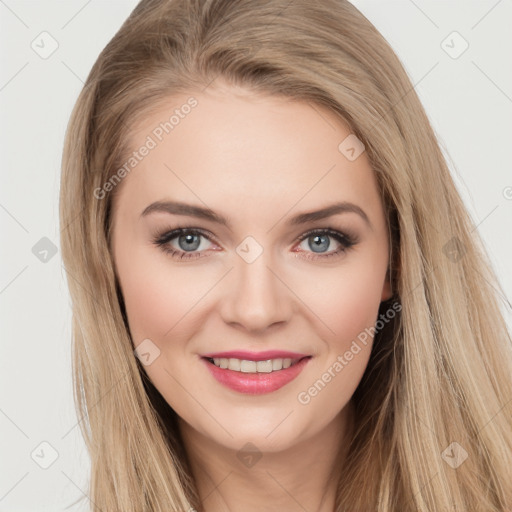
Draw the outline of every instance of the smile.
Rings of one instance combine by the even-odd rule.
[[[233,358],[207,358],[216,366],[223,369],[227,369],[244,373],[269,373],[288,368],[299,362],[301,359],[282,358],[270,359],[261,361],[257,361]]]
[[[305,356],[301,358],[277,358],[258,361],[234,358],[218,358],[202,357],[211,375],[221,384],[237,392],[248,394],[262,394],[276,391],[296,378],[301,372],[312,356]]]

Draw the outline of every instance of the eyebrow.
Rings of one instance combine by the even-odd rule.
[[[155,212],[160,212],[178,215],[195,217],[214,222],[229,228],[231,223],[227,218],[217,213],[210,209],[185,203],[173,201],[157,201],[146,207],[141,214],[141,218]],[[362,208],[355,204],[345,201],[335,203],[318,210],[298,214],[289,219],[288,223],[293,226],[319,220],[330,217],[337,214],[350,213],[358,214],[372,229],[372,225],[367,215]]]

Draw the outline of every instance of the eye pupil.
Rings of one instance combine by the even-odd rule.
[[[327,235],[315,235],[309,238],[311,239],[309,240],[313,239],[315,245],[312,247],[315,252],[322,252],[322,250],[324,250],[328,249],[329,245],[329,236]],[[320,251],[316,251],[316,249],[320,249]]]
[[[198,235],[194,234],[185,234],[187,235],[183,235],[179,236],[178,241],[180,248],[186,251],[193,251],[197,249],[200,244],[199,237]],[[186,240],[186,245],[182,245],[182,240]]]

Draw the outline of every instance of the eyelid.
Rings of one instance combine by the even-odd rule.
[[[221,245],[216,241],[216,237],[210,232],[201,228],[191,227],[183,226],[185,227],[179,227],[167,229],[161,232],[157,232],[153,237],[153,241],[155,242],[159,240],[167,239],[171,240],[179,236],[184,233],[200,234],[207,239],[214,242],[219,245]]]
[[[327,234],[335,238],[340,237],[344,239],[348,243],[354,244],[358,242],[358,237],[355,236],[347,232],[332,228],[328,227],[323,228],[315,228],[311,229],[300,235],[296,238],[296,241],[302,241],[317,233]]]

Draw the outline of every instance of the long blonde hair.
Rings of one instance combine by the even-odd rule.
[[[200,91],[218,77],[257,92],[298,99],[328,108],[346,122],[363,143],[377,177],[386,209],[392,244],[391,275],[395,300],[401,304],[400,314],[377,335],[368,368],[355,394],[356,427],[340,480],[336,511],[503,511],[512,509],[512,435],[511,402],[512,345],[496,293],[499,288],[475,228],[457,192],[427,116],[402,65],[384,38],[355,7],[345,0],[142,0],[96,60],[73,110],[65,140],[60,197],[61,245],[72,300],[74,392],[82,430],[92,463],[89,499],[102,510],[129,512],[170,512],[202,508],[176,424],[176,415],[151,384],[134,353],[110,247],[112,192],[100,199],[93,193],[111,178],[126,159],[131,126],[172,93]]]

